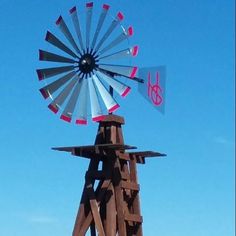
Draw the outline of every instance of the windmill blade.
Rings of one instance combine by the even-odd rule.
[[[43,80],[57,75],[63,73],[74,70],[76,68],[73,66],[66,66],[62,67],[58,67],[42,69],[38,69],[36,70],[38,75],[38,79],[41,80]]]
[[[103,44],[115,29],[123,19],[124,17],[122,13],[120,12],[119,12],[116,17],[112,22],[110,26],[106,32],[98,43],[95,49],[96,53],[98,51]]]
[[[79,96],[79,101],[80,101],[78,105],[78,117],[76,121],[76,124],[85,125],[87,124],[87,112],[88,94],[88,80],[83,78],[82,83]]]
[[[109,11],[110,6],[106,4],[104,4],[103,7],[102,11],[99,18],[95,33],[93,39],[91,46],[92,50],[93,49],[97,41],[98,36],[100,32],[104,22],[107,15],[108,9]]]
[[[99,51],[99,55],[105,54],[104,53],[118,45],[122,42],[127,39],[131,36],[133,35],[133,28],[131,27],[129,27],[127,31],[125,31],[122,33],[110,43],[104,48]]]
[[[84,51],[83,37],[82,39],[82,37],[80,24],[77,12],[76,7],[73,7],[70,11],[71,16],[75,30],[80,44],[81,49]]]
[[[76,63],[76,61],[72,59],[65,57],[52,53],[42,50],[39,50],[39,60],[44,61],[60,62],[65,63]]]
[[[88,78],[89,91],[91,107],[92,119],[94,121],[99,121],[103,119],[105,117],[102,114],[101,108],[99,102],[98,95],[94,85],[93,81],[91,77]]]
[[[72,46],[76,51],[78,53],[81,55],[81,52],[76,43],[74,39],[65,22],[62,17],[61,15],[57,20],[56,23],[57,26],[58,24],[59,28],[64,35],[70,43]]]
[[[41,94],[42,94],[45,99],[52,95],[52,94],[60,88],[73,77],[77,74],[75,72],[71,72],[69,73],[55,81],[47,85],[40,89]]]
[[[99,64],[98,67],[99,68],[104,70],[115,74],[124,76],[130,78],[132,78],[132,80],[135,76],[138,68],[136,67],[129,66],[117,65],[103,64]]]
[[[70,49],[63,43],[54,35],[50,32],[48,30],[45,38],[45,40],[48,42],[65,52],[75,58],[78,58],[78,56]]]
[[[78,77],[77,76],[73,78],[69,83],[59,94],[52,102],[53,103],[50,103],[48,107],[49,107],[49,109],[53,111],[55,113],[57,113],[59,109],[59,107],[63,104],[70,93],[75,85],[78,81]]]
[[[105,87],[96,75],[93,75],[92,78],[95,83],[96,86],[103,100],[106,107],[109,112],[110,113],[111,113],[118,109],[119,107],[119,106],[112,96],[111,95],[107,90]]]
[[[86,13],[86,48],[89,52],[90,37],[91,25],[92,14],[93,8],[93,2],[88,3],[86,5],[86,10],[87,8]]]
[[[125,58],[135,56],[138,54],[138,46],[135,46],[133,47],[119,51],[102,57],[99,57],[99,60],[112,60],[121,58]]]
[[[127,86],[119,81],[108,75],[103,72],[97,71],[95,72],[99,79],[104,81],[116,91],[119,95],[123,97],[127,96],[131,89],[129,86]]]
[[[76,84],[73,91],[71,96],[68,101],[66,106],[60,118],[65,121],[70,122],[71,122],[72,116],[74,112],[79,95],[82,83],[82,82],[81,78]]]

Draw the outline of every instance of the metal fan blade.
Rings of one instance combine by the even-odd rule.
[[[81,87],[82,83],[82,79],[80,79],[76,84],[73,91],[71,96],[68,101],[66,106],[60,118],[65,121],[70,122],[71,122],[72,116],[74,112],[75,108],[79,95],[79,94]]]
[[[103,100],[106,107],[109,112],[109,113],[113,112],[119,108],[119,106],[112,96],[111,95],[107,90],[105,87],[96,75],[93,75],[92,78],[95,83],[96,86]]]
[[[56,25],[58,25],[61,31],[70,43],[72,46],[76,51],[78,53],[81,55],[81,52],[76,43],[74,39],[65,22],[62,17],[61,15],[57,20],[56,23]]]
[[[73,78],[69,83],[59,94],[52,102],[53,103],[50,103],[48,107],[49,107],[49,109],[53,111],[55,113],[57,113],[59,109],[59,107],[63,104],[70,93],[78,80],[78,77],[77,76]]]
[[[118,59],[124,57],[122,58],[127,57],[136,56],[138,53],[138,46],[135,46],[133,47],[119,51],[102,57],[99,57],[99,60],[104,60],[102,59],[111,60]]]
[[[118,75],[122,75],[129,78],[134,78],[136,74],[138,68],[136,67],[129,66],[115,65],[103,64],[99,64],[98,67],[99,68],[104,70],[107,71],[111,72]]]
[[[115,39],[104,48],[99,51],[99,55],[102,55],[103,54],[107,51],[113,48],[122,42],[127,39],[131,36],[133,35],[133,28],[131,27],[129,27],[127,31],[125,31],[122,33]]]
[[[88,94],[88,80],[83,78],[82,83],[79,96],[79,101],[80,101],[78,105],[78,117],[76,121],[76,124],[86,125],[87,123],[87,112]]]
[[[114,78],[104,73],[104,72],[97,71],[95,72],[99,79],[104,81],[116,91],[119,95],[123,97],[127,96],[131,89],[129,86],[127,86]]]
[[[41,80],[43,80],[57,75],[63,73],[74,70],[75,67],[73,66],[66,66],[62,67],[56,67],[52,68],[40,69],[36,70],[38,75],[38,79]]]
[[[66,57],[60,56],[56,54],[41,50],[39,50],[39,60],[44,61],[60,62],[65,63],[76,63],[76,61],[72,59]]]
[[[110,26],[106,32],[98,43],[95,49],[96,53],[98,51],[103,44],[111,34],[114,30],[119,24],[123,19],[124,17],[122,13],[120,12],[119,12],[116,17],[112,22]]]
[[[90,39],[91,23],[92,16],[93,6],[93,2],[89,2],[91,3],[87,3],[86,6],[87,10],[86,11],[86,48],[88,52],[89,50]]]
[[[92,119],[94,121],[99,121],[103,119],[105,117],[102,114],[101,108],[99,102],[98,95],[94,85],[93,81],[91,77],[88,78],[89,91],[91,107]]]
[[[94,47],[97,41],[97,39],[103,25],[105,19],[107,15],[108,9],[109,11],[110,6],[106,4],[104,4],[103,7],[102,11],[99,18],[95,33],[93,39],[91,46],[92,49],[94,49]]]
[[[69,73],[57,80],[47,85],[40,89],[41,94],[42,94],[45,99],[49,97],[50,96],[61,87],[73,77],[77,74],[75,72],[71,72]]]
[[[83,37],[82,39],[82,37],[80,24],[76,8],[77,7],[73,7],[70,11],[71,16],[74,26],[76,32],[80,45],[81,49],[84,51]]]
[[[78,56],[70,49],[63,43],[54,35],[50,32],[48,30],[46,36],[45,40],[58,48],[75,58],[78,58]]]

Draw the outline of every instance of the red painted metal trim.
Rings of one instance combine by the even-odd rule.
[[[62,15],[61,17],[60,15],[56,22],[56,25],[59,25],[62,19]]]
[[[47,42],[50,37],[50,33],[51,34],[48,30],[45,37],[45,39]]]
[[[119,104],[117,104],[115,105],[108,110],[109,113],[111,113],[115,111],[120,107]]]
[[[42,72],[40,70],[36,70],[38,77],[39,80],[43,80],[44,78]]]
[[[65,121],[70,123],[71,121],[71,117],[67,116],[62,114],[60,117],[60,119],[64,120]]]
[[[131,25],[128,29],[128,36],[132,36],[134,32],[133,29],[133,27]]]
[[[88,2],[90,3],[86,3],[86,7],[89,8],[93,7],[93,2]]]
[[[55,105],[49,104],[48,107],[52,112],[56,114],[58,112],[59,108]]]
[[[39,90],[43,97],[46,99],[50,96],[49,95],[48,91],[47,91],[42,88]]]
[[[111,7],[109,5],[105,4],[103,5],[103,9],[107,10]]]
[[[124,16],[122,12],[118,12],[117,16],[120,21],[122,21],[124,18]]]
[[[138,52],[138,46],[134,46],[133,49],[132,54],[133,56],[137,56]]]
[[[129,93],[131,90],[130,86],[129,88],[128,86],[125,91],[121,94],[122,97],[126,97]]]
[[[92,118],[92,120],[96,122],[104,120],[105,116],[103,115],[95,117]]]
[[[69,10],[69,13],[72,14],[76,11],[76,6],[75,6]]]
[[[87,125],[87,120],[78,119],[77,121],[76,119],[76,124],[83,125]]]
[[[138,68],[139,67],[134,67],[130,75],[130,78],[134,78],[137,72]]]
[[[39,50],[39,60],[43,60],[44,59],[43,52],[42,50]]]

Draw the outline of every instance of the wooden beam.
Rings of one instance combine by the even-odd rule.
[[[147,158],[150,157],[162,157],[166,156],[166,154],[158,153],[160,152],[146,151],[142,151],[140,152],[129,152],[130,155],[135,156],[139,156]]]
[[[81,224],[80,230],[78,234],[78,236],[84,236],[89,227],[93,220],[93,216],[91,210],[91,208],[83,222]],[[98,206],[99,206],[101,202],[104,197],[107,190],[111,182],[111,180],[106,180],[102,183],[101,188],[97,189],[96,193],[97,197],[96,199],[97,199]]]
[[[94,221],[95,223],[95,227],[97,228],[99,235],[100,236],[105,236],[105,234],[101,219],[99,212],[99,209],[98,204],[96,200],[95,194],[93,189],[93,185],[92,184],[88,184],[86,188],[88,196],[89,196],[89,200],[91,209],[93,216]]]
[[[136,214],[132,214],[126,213],[125,215],[125,219],[126,221],[130,221],[140,223],[144,222],[143,221],[143,220],[142,216]]]
[[[92,178],[98,180],[103,179],[107,179],[108,177],[107,173],[105,171],[101,171],[95,170],[97,171],[87,171],[86,174],[86,178]]]
[[[117,214],[116,209],[115,194],[113,185],[111,184],[109,187],[106,195],[110,195],[106,197],[110,198],[107,200],[106,207],[106,223],[105,227],[106,235],[109,236],[116,236],[116,228],[117,224],[116,220]]]
[[[129,189],[130,190],[139,191],[140,189],[140,187],[137,183],[125,181],[122,180],[121,183],[122,188]]]

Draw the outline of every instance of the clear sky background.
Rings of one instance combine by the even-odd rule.
[[[166,115],[162,116],[138,94],[136,83],[131,83],[133,90],[125,100],[119,99],[121,107],[117,113],[125,117],[124,135],[126,144],[138,146],[140,150],[153,150],[167,153],[168,157],[161,159],[149,159],[145,165],[139,166],[139,179],[141,186],[141,202],[143,219],[144,236],[234,236],[235,190],[234,170],[235,138],[235,90],[234,74],[235,70],[234,43],[235,32],[234,28],[235,6],[233,0],[151,0],[147,1],[135,0],[115,0],[104,2],[96,0],[95,7],[99,7],[104,3],[110,3],[112,15],[121,9],[125,16],[124,26],[134,25],[135,35],[130,42],[140,45],[140,52],[134,63],[141,66],[167,65]],[[38,82],[35,69],[40,67],[38,60],[38,49],[45,46],[44,38],[47,28],[56,31],[54,22],[61,13],[68,18],[68,10],[73,6],[83,7],[86,2],[69,0],[28,1],[0,0],[0,86],[1,90],[0,113],[0,236],[64,236],[71,235],[84,181],[84,174],[89,162],[83,158],[76,159],[66,153],[59,153],[49,149],[54,146],[64,146],[93,144],[98,124],[91,124],[86,127],[71,125],[62,121],[48,109],[38,90],[42,84]]]

